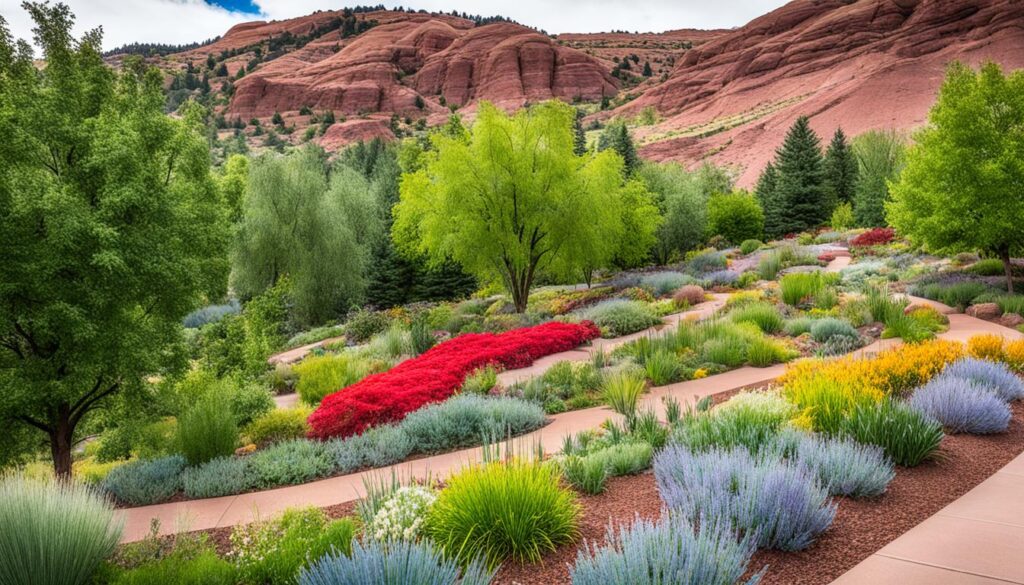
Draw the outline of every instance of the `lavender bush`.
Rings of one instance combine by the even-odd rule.
[[[682,515],[670,513],[656,522],[637,518],[631,526],[608,527],[607,546],[599,547],[591,543],[579,550],[571,575],[573,585],[609,585],[616,584],[647,585],[735,585],[746,572],[750,559],[756,548],[756,543],[750,536],[739,540],[726,521],[701,522],[698,530]],[[748,585],[754,585],[760,581],[761,573],[744,582]]]
[[[485,585],[491,582],[494,572],[487,571],[479,561],[473,561],[461,572],[457,561],[447,558],[428,541],[413,542],[405,541],[392,542],[386,545],[372,540],[362,543],[357,540],[352,543],[352,554],[347,556],[337,551],[330,553],[302,569],[298,579],[299,585],[356,585],[384,583],[390,584],[455,585]]]
[[[965,358],[952,363],[943,370],[941,377],[954,377],[972,381],[994,392],[1003,400],[1008,402],[1024,398],[1024,382],[1009,369],[1005,364],[972,358]]]
[[[894,465],[885,455],[881,448],[873,445],[865,445],[849,439],[839,439],[807,434],[801,434],[792,456],[795,461],[818,479],[831,495],[840,495],[854,497],[867,497],[879,495],[885,491],[888,485],[895,476]]]
[[[755,538],[759,547],[793,551],[807,548],[818,535],[829,527],[836,513],[836,505],[830,502],[828,492],[810,472],[798,465],[781,460],[774,454],[754,456],[745,448],[739,447],[729,450],[715,449],[695,454],[684,446],[670,445],[657,455],[654,462],[655,477],[660,495],[669,508],[676,510],[692,521],[710,522],[727,521],[740,533]]]
[[[1000,397],[983,386],[970,380],[948,376],[940,376],[914,391],[910,401],[911,406],[940,423],[951,433],[989,434],[1003,432],[1007,429],[1011,416],[1009,406]]]

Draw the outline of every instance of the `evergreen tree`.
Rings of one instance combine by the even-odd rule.
[[[649,62],[645,62],[644,67],[642,73],[644,77],[651,77],[653,74],[653,72]]]
[[[586,153],[587,149],[586,144],[586,136],[582,121],[585,113],[580,109],[577,108],[574,124],[574,152],[577,156],[581,156]]]
[[[776,185],[776,203],[779,207],[779,222],[776,227],[783,234],[800,232],[820,225],[826,222],[830,214],[823,182],[823,163],[819,138],[810,127],[808,118],[801,115],[790,129],[782,145],[778,151],[775,164],[778,174]]]
[[[824,184],[831,211],[839,204],[851,202],[852,200],[857,180],[857,162],[852,150],[841,128],[837,129],[825,154],[824,165]]]
[[[781,214],[782,210],[777,197],[778,172],[773,162],[768,162],[760,175],[755,188],[755,194],[759,201],[764,212],[764,227],[766,235],[771,238],[776,238],[783,235],[781,227]]]
[[[608,125],[602,132],[598,140],[597,148],[598,152],[611,148],[623,158],[625,175],[630,178],[638,167],[640,161],[630,133],[624,121],[615,121]]]

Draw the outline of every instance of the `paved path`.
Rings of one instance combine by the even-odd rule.
[[[291,364],[299,361],[313,350],[336,342],[345,340],[345,336],[339,336],[326,339],[313,343],[294,348],[268,357],[268,363],[272,365],[281,364]]]

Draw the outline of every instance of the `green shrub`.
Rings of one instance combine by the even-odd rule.
[[[472,394],[462,394],[441,402],[429,405],[412,412],[400,423],[400,427],[408,436],[412,444],[421,452],[438,452],[476,444],[488,439],[492,440],[531,431],[542,426],[546,420],[544,411],[535,403],[511,397],[488,397]]]
[[[298,376],[296,390],[303,402],[312,405],[318,404],[324,397],[359,381],[372,372],[372,368],[368,362],[349,353],[344,354],[315,356],[308,357],[292,368]]]
[[[136,460],[115,468],[107,475],[102,484],[103,488],[120,501],[130,505],[146,505],[166,501],[182,488],[181,476],[186,464],[185,458],[177,455],[150,460]]]
[[[658,350],[651,354],[645,361],[644,366],[647,376],[651,381],[654,386],[662,386],[679,381],[682,370],[682,365],[679,359],[674,353],[664,350]]]
[[[497,371],[493,366],[488,365],[473,372],[464,379],[461,390],[464,393],[486,395],[498,384]]]
[[[725,255],[721,252],[711,249],[701,251],[687,254],[687,269],[694,274],[701,274],[718,270],[723,270],[727,268],[727,260]]]
[[[0,584],[87,585],[104,559],[113,553],[120,539],[123,521],[116,516],[112,505],[94,490],[78,483],[32,480],[19,475],[7,475],[0,478]]]
[[[752,367],[767,367],[771,365],[787,361],[791,358],[790,352],[773,340],[768,338],[756,338],[751,340],[746,350],[746,360]]]
[[[609,476],[633,475],[641,472],[650,467],[654,451],[652,445],[645,442],[626,442],[613,445],[590,453],[586,458],[600,462],[607,471]]]
[[[204,550],[195,555],[185,555],[173,553],[156,561],[122,573],[113,581],[112,585],[147,585],[162,584],[185,585],[236,585],[238,577],[234,565],[222,559],[212,550]]]
[[[856,329],[846,321],[834,318],[824,318],[813,321],[809,330],[811,335],[814,340],[820,343],[824,343],[837,336],[842,336],[856,339],[860,336]]]
[[[335,468],[335,463],[325,443],[300,439],[278,443],[266,449],[260,450],[248,457],[254,476],[255,487],[268,488],[304,483],[330,474]]]
[[[796,306],[809,299],[820,292],[824,287],[824,280],[821,274],[817,272],[797,272],[784,275],[779,282],[782,300],[787,304],[792,306]]]
[[[630,371],[621,371],[605,377],[602,389],[603,398],[612,410],[628,418],[635,416],[638,400],[645,390],[645,382],[643,378]]]
[[[619,299],[615,299],[599,303],[580,312],[580,317],[594,322],[601,329],[603,337],[618,337],[641,331],[661,323],[661,319],[653,313],[647,304],[643,302]]]
[[[305,436],[309,429],[307,420],[311,412],[310,408],[300,407],[285,409],[276,409],[256,419],[244,429],[244,434],[250,442],[260,447],[265,447],[282,441],[301,438]]]
[[[754,239],[748,239],[743,241],[740,245],[740,250],[743,255],[748,255],[759,249],[763,244],[760,240]]]
[[[712,235],[721,235],[729,242],[735,243],[750,239],[762,237],[764,229],[764,214],[756,198],[747,191],[736,191],[728,194],[716,194],[709,198],[707,206],[708,228],[708,233]]]
[[[948,284],[934,283],[914,287],[915,294],[962,310],[974,302],[977,297],[989,292],[989,288],[983,283],[971,281],[965,281]]]
[[[449,555],[467,563],[477,557],[483,558],[491,569],[507,559],[519,562],[539,562],[545,553],[556,550],[558,546],[575,540],[578,536],[577,525],[580,509],[573,494],[560,486],[558,469],[553,465],[521,460],[470,466],[449,479],[446,489],[442,490],[428,517],[427,532]]]
[[[609,474],[604,461],[590,456],[567,456],[560,463],[564,477],[571,486],[584,493],[591,495],[603,493]]]
[[[982,276],[1003,276],[1005,273],[1004,262],[999,259],[991,258],[980,260],[973,265],[968,269],[973,273]]]
[[[410,333],[400,323],[395,322],[384,331],[374,336],[368,343],[367,351],[372,355],[382,357],[388,359],[393,359],[409,355],[413,353],[412,342]]]
[[[554,364],[541,376],[540,380],[547,385],[548,389],[562,399],[570,399],[582,395],[600,391],[603,377],[596,365],[585,362],[561,361]]]
[[[825,287],[813,296],[813,304],[814,308],[824,311],[828,311],[839,305],[839,296],[835,289],[831,287]]]
[[[849,202],[845,202],[838,205],[833,212],[829,224],[834,230],[846,230],[855,226],[855,220],[852,206]]]
[[[736,323],[742,323],[747,322],[752,323],[758,327],[763,333],[769,334],[773,334],[782,330],[784,322],[781,314],[775,306],[770,303],[764,302],[755,302],[738,308],[732,311],[729,315],[731,320]]]
[[[234,414],[238,427],[246,425],[256,418],[275,409],[273,397],[267,388],[255,382],[249,382],[239,382],[231,398],[231,409]]]
[[[683,418],[673,433],[674,440],[685,445],[693,451],[703,451],[714,448],[725,449],[736,446],[743,446],[752,452],[756,452],[763,447],[771,444],[773,439],[796,412],[796,408],[776,392],[743,392],[712,410]]]
[[[345,324],[345,335],[355,343],[362,343],[369,339],[373,336],[383,331],[388,327],[389,323],[387,316],[380,312],[361,310],[350,313]]]
[[[907,467],[913,467],[934,456],[938,449],[944,436],[941,424],[931,419],[906,404],[892,400],[885,400],[875,406],[863,405],[854,409],[850,416],[842,423],[842,431],[858,442],[880,446],[895,464]]]
[[[299,571],[310,562],[319,558],[333,549],[349,555],[356,528],[351,520],[345,519],[329,522],[324,512],[318,508],[287,509],[278,519],[237,526],[232,533],[231,539],[235,552],[235,560],[241,580],[246,583],[269,585],[296,585]]]
[[[239,435],[238,427],[229,405],[213,396],[204,398],[180,417],[177,429],[177,445],[180,452],[186,459],[190,465],[198,465],[217,457],[232,454],[237,446]]]
[[[910,315],[901,313],[893,314],[886,323],[886,326],[881,335],[882,339],[899,338],[909,343],[917,343],[930,339],[934,337],[934,332],[930,329],[928,325]]]
[[[808,317],[796,317],[786,321],[783,328],[784,333],[788,336],[796,337],[810,332],[815,321],[816,320]]]

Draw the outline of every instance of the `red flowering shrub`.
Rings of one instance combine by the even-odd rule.
[[[895,230],[891,228],[873,228],[857,236],[850,241],[851,247],[864,247],[888,244],[895,238]]]
[[[585,321],[579,324],[555,322],[499,333],[465,334],[440,344],[417,357],[403,362],[388,371],[366,377],[361,381],[326,397],[308,419],[311,427],[309,437],[323,439],[349,436],[363,432],[367,428],[400,420],[409,413],[430,403],[445,400],[459,388],[467,375],[481,367],[488,365],[509,369],[527,367],[540,357],[572,349],[586,341],[600,336],[600,330],[591,322]]]
[[[817,257],[819,261],[826,262],[830,262],[836,259],[836,255],[830,252],[826,252],[821,254]]]

